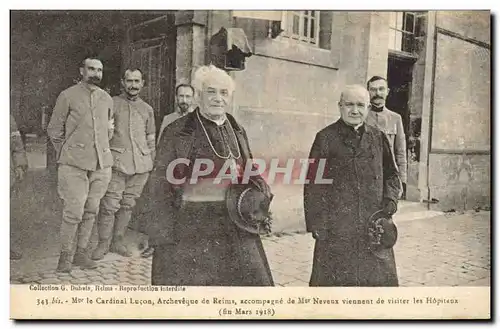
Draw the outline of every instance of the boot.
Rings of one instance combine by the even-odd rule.
[[[57,269],[58,272],[64,272],[69,273],[72,268],[72,262],[74,246],[74,241],[77,231],[78,225],[67,221],[63,219],[60,230],[61,247],[61,251]]]
[[[113,228],[115,215],[113,211],[111,211],[106,208],[101,207],[98,217],[97,221],[93,228],[96,231],[95,234],[98,238],[98,244],[91,257],[94,260],[99,260],[103,259],[105,255],[109,252],[110,243],[113,232]]]
[[[60,253],[60,255],[57,270],[55,271],[59,272],[63,272],[67,273],[71,272],[72,267],[71,258],[71,254],[68,252],[64,252],[64,251]]]
[[[77,247],[73,262],[74,266],[78,266],[82,269],[92,269],[97,267],[97,263],[90,259],[90,253],[88,249],[89,245],[89,241],[92,234],[94,224],[95,220],[95,215],[88,213],[84,213],[82,220],[78,227],[77,236]]]
[[[126,208],[122,207],[117,212],[115,218],[113,239],[111,247],[111,251],[125,257],[131,257],[132,254],[123,243],[123,239],[126,230],[131,218],[132,213],[131,209]]]
[[[99,260],[103,259],[105,255],[109,252],[109,244],[107,240],[100,240],[96,248],[93,252],[91,258],[93,260]]]
[[[82,269],[93,269],[97,267],[98,265],[97,263],[89,258],[88,253],[86,250],[79,248],[76,251],[73,262],[73,265],[78,266]]]
[[[144,258],[149,258],[153,255],[154,251],[154,247],[150,246],[149,246],[141,252],[141,257]]]
[[[110,251],[125,257],[130,257],[133,255],[132,254],[123,243],[123,236],[115,236],[111,245]]]

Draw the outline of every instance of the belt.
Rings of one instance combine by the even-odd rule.
[[[183,204],[185,202],[225,202],[226,198],[226,192],[229,186],[229,183],[227,179],[219,183],[214,182],[215,178],[208,178],[204,179],[200,179],[196,184],[189,184],[184,185],[182,197]]]

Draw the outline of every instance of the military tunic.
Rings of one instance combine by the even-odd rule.
[[[122,238],[131,219],[132,211],[143,190],[153,166],[153,161],[155,149],[155,129],[154,112],[151,106],[140,98],[132,99],[127,98],[126,94],[113,97],[115,120],[115,127],[113,137],[110,142],[110,146],[114,159],[112,177],[105,195],[101,201],[99,218],[96,229],[100,241],[110,244],[112,235],[116,238]]]
[[[394,159],[399,170],[402,183],[407,183],[407,162],[406,139],[401,115],[395,112],[389,110],[385,107],[379,110],[371,106],[366,121],[366,123],[375,127],[385,133],[389,140]]]
[[[63,225],[61,225],[61,236],[62,252],[72,255],[75,235],[78,230],[77,243],[79,249],[83,250],[87,248],[95,218],[98,212],[100,200],[104,195],[111,178],[111,168],[113,161],[109,145],[109,140],[113,134],[113,102],[109,94],[96,86],[91,86],[83,81],[63,91],[58,97],[48,126],[47,132],[56,151],[58,160],[58,192],[63,202]]]

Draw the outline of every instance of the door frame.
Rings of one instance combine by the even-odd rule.
[[[133,53],[142,49],[154,48],[159,47],[159,64],[159,75],[158,88],[156,92],[159,92],[159,104],[150,104],[153,108],[155,112],[155,118],[156,132],[159,131],[164,116],[170,113],[174,110],[175,98],[175,81],[176,69],[175,65],[176,47],[176,33],[175,20],[170,17],[171,15],[162,15],[156,18],[130,26],[126,30],[126,45],[124,45],[124,66],[127,67],[132,64],[133,57]],[[139,29],[145,30],[150,26],[161,27],[154,29],[154,33],[145,33],[146,37],[138,36],[135,41],[133,38],[134,32]],[[153,82],[150,80],[145,83]]]

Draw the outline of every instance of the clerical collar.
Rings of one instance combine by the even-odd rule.
[[[356,126],[352,126],[352,128],[356,131],[358,131],[363,125],[363,123],[360,124]]]
[[[224,114],[220,119],[215,120],[206,115],[201,109],[199,109],[199,113],[205,118],[210,121],[215,123],[218,126],[220,126],[224,124],[227,118],[228,117]]]
[[[379,107],[374,106],[376,105],[371,104],[370,106],[370,110],[376,112],[382,112],[384,110],[385,106],[386,105]]]
[[[342,119],[341,118],[341,123],[342,123],[344,127],[352,131],[357,132],[364,132],[364,122],[356,126],[353,126],[348,124]]]

